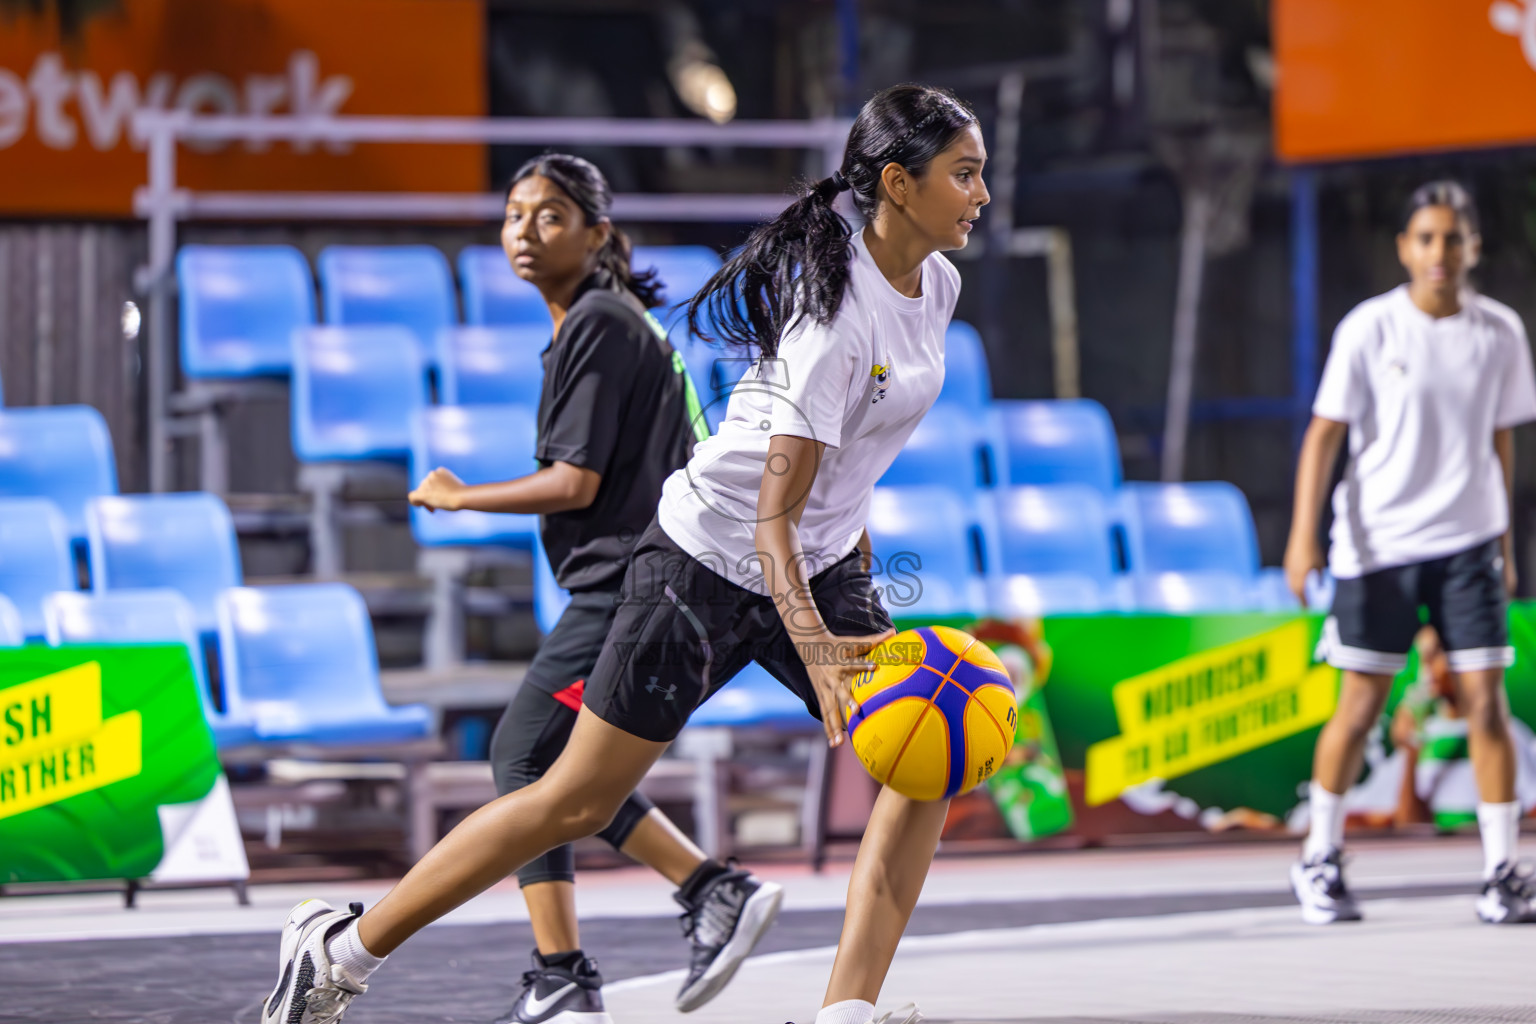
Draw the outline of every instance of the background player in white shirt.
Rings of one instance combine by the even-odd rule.
[[[429,852],[385,898],[360,918],[308,900],[289,914],[280,951],[279,982],[262,1019],[269,1024],[315,1024],[337,1020],[381,960],[417,931],[545,851],[603,829],[702,702],[754,659],[803,699],[834,747],[845,742],[854,678],[871,667],[868,650],[894,632],[870,579],[863,519],[875,482],[896,456],[942,386],[945,328],[958,298],[959,274],[939,252],[962,248],[989,195],[980,177],[986,151],[975,115],[948,93],[915,84],[886,89],[867,102],[852,126],[840,169],[752,236],[693,301],[689,319],[715,337],[755,346],[764,355],[750,381],[732,392],[725,425],[663,486],[662,511],[637,542],[622,588],[624,599],[592,672],[567,746],[543,777],[478,809]],[[867,1024],[938,844],[948,801],[917,802],[885,788],[876,800],[852,874],[842,937],[817,1024]],[[846,190],[869,223],[857,239],[831,205]],[[757,932],[749,906],[735,931],[750,937]],[[914,1007],[890,1024],[920,1020]],[[716,939],[726,946],[742,940],[722,930]]]
[[[1524,325],[1511,309],[1469,289],[1466,278],[1480,256],[1477,213],[1466,191],[1453,182],[1436,182],[1415,191],[1397,249],[1411,283],[1361,304],[1339,325],[1323,374],[1298,465],[1294,517],[1284,563],[1291,589],[1302,597],[1307,576],[1325,566],[1317,529],[1325,486],[1346,433],[1350,442],[1348,467],[1334,494],[1329,567],[1339,583],[1322,642],[1328,662],[1344,671],[1338,707],[1318,739],[1310,794],[1311,830],[1291,880],[1307,922],[1358,920],[1361,912],[1342,875],[1343,795],[1361,773],[1366,739],[1383,711],[1393,677],[1403,669],[1423,611],[1441,636],[1468,722],[1470,751],[1480,795],[1478,815],[1485,851],[1485,885],[1476,910],[1486,923],[1532,920],[1535,895],[1515,859],[1520,807],[1515,796],[1516,763],[1503,676],[1513,654],[1507,643],[1506,599],[1516,586],[1510,514],[1514,426],[1536,418],[1536,381]]]

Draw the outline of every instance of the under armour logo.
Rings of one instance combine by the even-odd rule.
[[[646,692],[654,694],[658,692],[664,694],[663,700],[672,701],[677,688],[676,684],[664,687],[659,684],[658,677],[649,677],[649,682],[645,688]]]

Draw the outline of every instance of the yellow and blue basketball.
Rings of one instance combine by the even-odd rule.
[[[941,625],[903,631],[875,648],[869,656],[877,668],[857,678],[854,688],[855,709],[848,724],[854,752],[877,781],[914,800],[936,800],[959,795],[984,781],[1000,767],[1016,736],[1017,708],[1014,688],[1001,661],[987,645],[959,630]]]

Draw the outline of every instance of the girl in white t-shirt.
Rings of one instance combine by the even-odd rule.
[[[1341,875],[1345,792],[1360,774],[1365,746],[1426,612],[1444,644],[1468,723],[1470,752],[1480,793],[1478,815],[1485,851],[1485,884],[1476,911],[1489,924],[1536,919],[1536,895],[1515,862],[1520,807],[1515,797],[1515,759],[1503,673],[1513,656],[1507,641],[1506,600],[1516,584],[1510,521],[1514,426],[1536,418],[1536,383],[1525,329],[1513,310],[1469,289],[1466,278],[1479,256],[1478,217],[1467,192],[1454,182],[1436,182],[1415,191],[1397,250],[1411,283],[1361,304],[1338,326],[1299,460],[1293,523],[1284,563],[1292,590],[1302,597],[1308,574],[1325,566],[1317,529],[1325,487],[1341,443],[1349,436],[1349,465],[1334,494],[1329,567],[1339,582],[1322,643],[1329,663],[1344,671],[1337,710],[1318,738],[1310,796],[1311,830],[1291,880],[1307,921],[1322,924],[1362,916]]]
[[[658,518],[638,540],[623,586],[623,599],[600,658],[586,681],[582,708],[564,752],[542,778],[481,808],[450,833],[374,908],[359,916],[310,900],[294,909],[284,930],[279,975],[294,980],[268,1000],[263,1024],[278,1020],[331,1021],[364,989],[366,976],[409,936],[552,847],[594,834],[608,822],[700,704],[754,658],[807,703],[833,747],[845,743],[854,677],[871,667],[867,652],[894,632],[870,580],[865,520],[874,486],[938,394],[943,380],[944,333],[958,297],[959,274],[939,252],[963,247],[989,193],[980,179],[986,153],[976,117],[948,92],[906,84],[885,90],[866,103],[851,129],[841,168],[751,237],[693,301],[688,315],[696,332],[761,352],[753,371],[730,397],[725,423],[664,486]],[[841,943],[817,1024],[868,1024],[897,944],[918,898],[945,819],[947,802],[918,802],[883,788],[871,813],[851,879]],[[710,912],[689,917],[695,946],[732,965],[756,940],[771,909],[758,889],[742,889],[745,906],[730,929]],[[846,190],[869,224],[856,238],[831,204]],[[914,1008],[899,1012],[892,1024],[919,1019]],[[303,1018],[282,1016],[305,1000]]]

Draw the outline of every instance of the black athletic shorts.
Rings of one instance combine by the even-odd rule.
[[[575,593],[553,629],[542,641],[526,672],[524,682],[552,695],[561,695],[573,709],[580,706],[582,681],[588,677],[595,665],[619,607],[619,590],[601,590]]]
[[[793,643],[771,598],[735,585],[678,547],[654,520],[638,542],[623,584],[623,599],[603,650],[586,684],[584,704],[605,721],[633,735],[656,742],[669,742],[677,736],[694,710],[754,659],[804,701],[811,716],[821,719],[820,706],[804,663],[818,653]],[[832,634],[848,636],[875,634],[890,628],[891,623],[857,550],[810,579],[811,596]]]
[[[1470,671],[1511,665],[1514,650],[1508,646],[1506,600],[1500,542],[1496,538],[1455,555],[1384,569],[1357,578],[1339,580],[1330,615],[1326,622],[1320,653],[1335,667],[1369,674],[1394,675],[1404,669],[1415,635],[1423,624],[1421,609],[1427,610],[1427,622],[1437,630],[1453,671]]]

